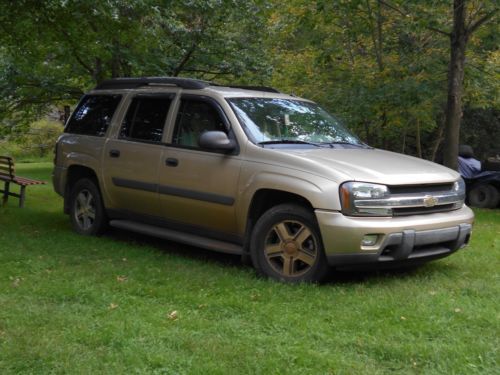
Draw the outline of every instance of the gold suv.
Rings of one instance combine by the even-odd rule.
[[[322,280],[330,267],[350,267],[358,265],[402,265],[427,261],[449,255],[468,243],[474,213],[464,205],[465,185],[458,173],[439,165],[416,158],[372,148],[363,143],[332,116],[311,101],[283,94],[268,87],[221,86],[194,79],[158,77],[154,78],[122,78],[105,81],[83,97],[68,122],[57,144],[53,179],[56,192],[64,197],[64,206],[76,231],[88,235],[99,234],[109,225],[212,250],[236,254],[251,260],[258,273],[286,282]]]

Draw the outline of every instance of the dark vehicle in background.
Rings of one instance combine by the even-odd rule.
[[[474,158],[473,148],[467,145],[461,145],[459,151],[459,171],[463,178],[466,184],[466,191],[467,201],[470,206],[481,208],[495,208],[499,207],[500,201],[500,158],[496,157],[487,158],[483,163]]]

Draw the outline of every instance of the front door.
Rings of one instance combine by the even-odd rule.
[[[241,161],[236,152],[228,154],[200,149],[198,142],[199,135],[205,131],[212,130],[224,131],[233,138],[228,121],[221,107],[214,100],[207,98],[190,95],[181,97],[180,104],[173,133],[171,145],[165,149],[159,171],[159,190],[162,209],[164,218],[173,223],[201,229],[200,234],[235,234],[237,230],[235,214],[235,204]]]

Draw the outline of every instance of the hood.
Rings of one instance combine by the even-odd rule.
[[[457,180],[460,176],[457,172],[435,163],[421,159],[397,153],[376,149],[338,149],[323,148],[319,149],[295,149],[279,150],[301,160],[309,172],[318,172],[324,176],[338,181],[339,177],[344,180],[347,178],[353,181],[358,181],[378,183],[390,185],[421,184],[426,184],[450,182]],[[325,172],[332,175],[325,176]]]

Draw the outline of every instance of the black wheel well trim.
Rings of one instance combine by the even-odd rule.
[[[297,204],[307,209],[314,210],[314,208],[310,201],[299,194],[284,190],[263,188],[256,191],[253,195],[248,208],[244,241],[243,253],[250,254],[250,239],[252,231],[257,221],[262,215],[266,211],[275,206],[288,203]]]
[[[96,172],[91,168],[87,166],[75,164],[68,167],[64,195],[64,213],[69,215],[69,202],[71,190],[75,183],[79,180],[83,178],[88,178],[95,181],[98,189],[102,191],[99,185],[99,181]]]

